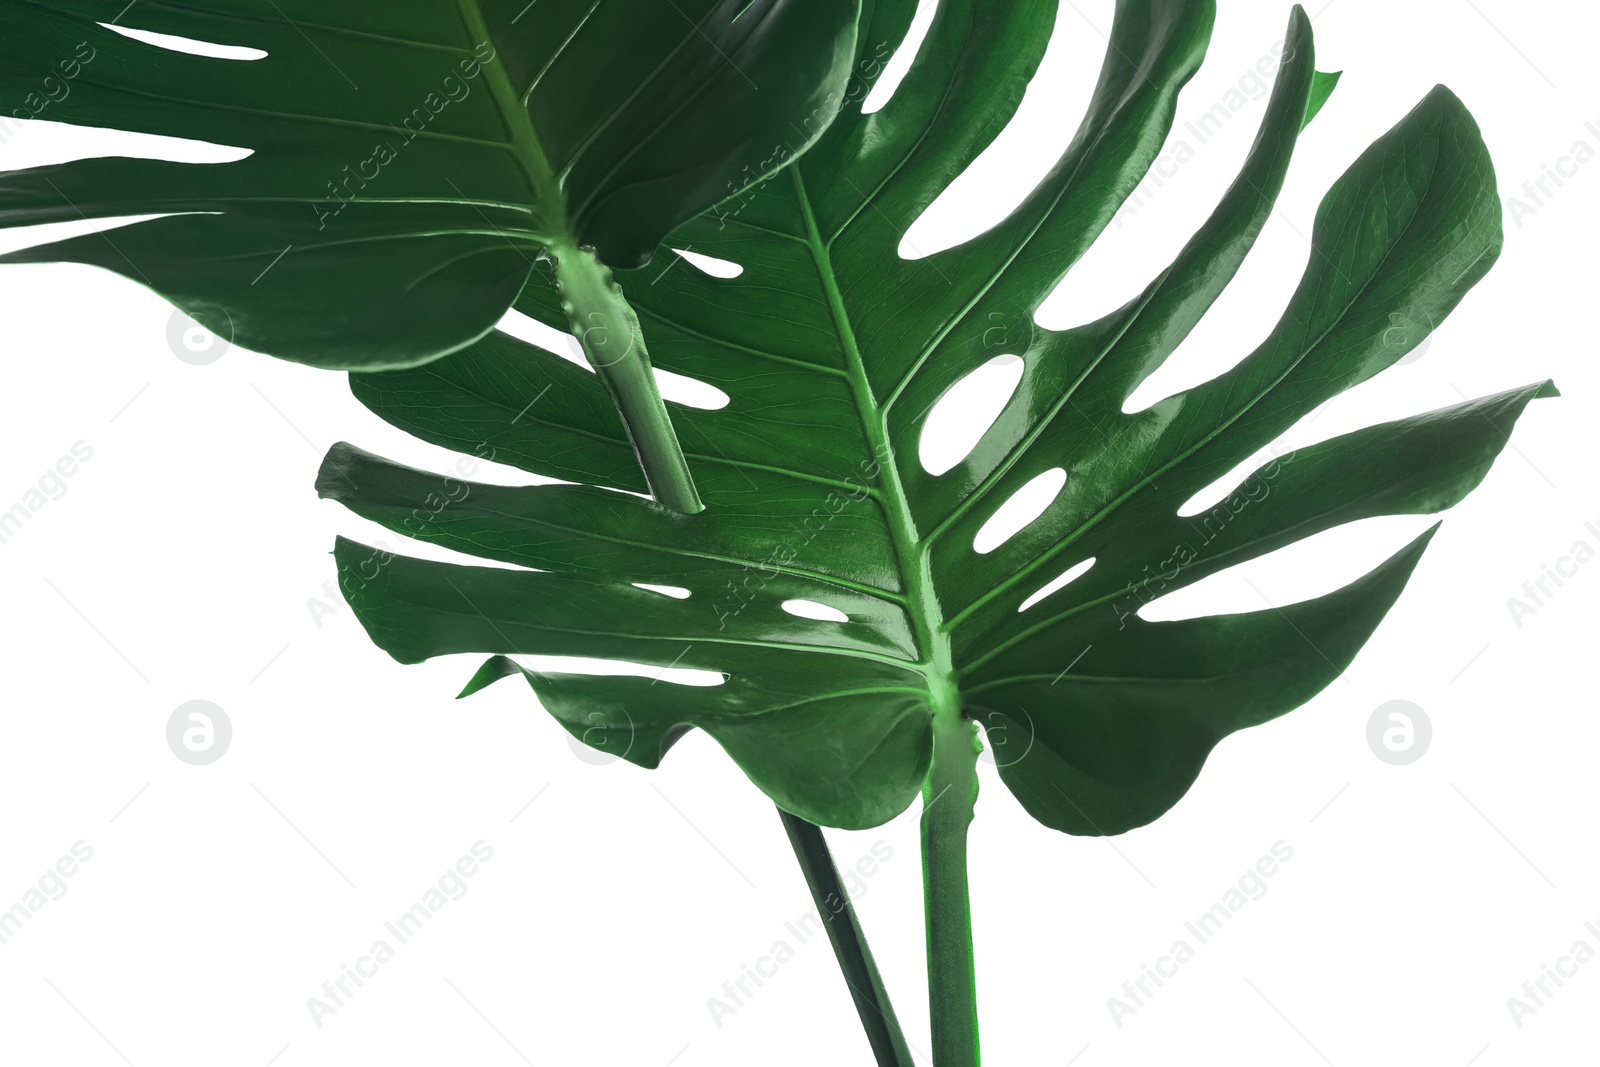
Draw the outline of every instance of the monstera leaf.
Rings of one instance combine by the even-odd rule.
[[[91,0],[0,1],[0,107],[24,117],[196,139],[251,149],[247,159],[219,166],[104,157],[8,174],[0,185],[0,224],[14,225],[160,213],[173,216],[29,251],[12,261],[70,260],[102,266],[148,284],[189,312],[226,312],[238,343],[282,357],[339,368],[395,367],[434,359],[487,334],[524,285],[533,255],[552,240],[590,246],[612,267],[640,267],[672,228],[759,177],[778,140],[797,149],[822,129],[797,138],[797,124],[839,94],[853,44],[856,3],[764,0],[680,0],[674,4],[450,0],[379,5],[357,0],[199,0],[179,5]],[[186,54],[114,32],[110,24],[265,52],[258,60]]]
[[[1333,85],[1314,71],[1309,21],[1298,7],[1260,132],[1238,178],[1178,257],[1129,304],[1097,321],[1060,332],[1033,327],[1033,312],[1113,217],[1163,145],[1180,89],[1202,61],[1215,13],[1210,3],[1121,0],[1099,82],[1076,138],[1038,188],[1000,224],[964,244],[914,262],[895,255],[904,230],[1000,131],[1041,59],[1055,0],[942,0],[909,75],[879,113],[846,112],[808,154],[738,200],[681,225],[666,242],[739,263],[738,278],[713,278],[691,268],[620,277],[659,364],[725,390],[726,408],[674,412],[708,510],[678,515],[649,501],[595,378],[554,354],[500,334],[423,368],[351,377],[356,397],[385,419],[425,440],[571,483],[497,487],[406,468],[342,443],[325,460],[318,490],[399,533],[502,564],[481,568],[428,562],[342,539],[335,551],[345,594],[375,642],[402,663],[455,653],[494,653],[467,689],[520,673],[548,711],[577,736],[650,767],[691,727],[706,730],[780,807],[815,822],[858,829],[905,810],[943,757],[971,760],[970,719],[987,726],[1002,778],[1037,820],[1070,834],[1116,834],[1155,820],[1184,794],[1219,740],[1300,706],[1344,669],[1396,599],[1429,540],[1426,534],[1358,581],[1326,596],[1278,609],[1163,623],[1139,617],[1143,602],[1323,530],[1369,516],[1438,512],[1480,482],[1538,385],[1329,439],[1259,467],[1211,513],[1180,518],[1182,505],[1259,452],[1315,406],[1384,370],[1417,344],[1488,270],[1501,250],[1500,211],[1489,157],[1462,102],[1441,86],[1368,149],[1325,195],[1303,279],[1272,333],[1223,375],[1131,414],[1123,402],[1172,353],[1229,283],[1274,207],[1298,134]],[[968,374],[1001,353],[1023,359],[1022,383],[974,449],[950,471],[931,476],[916,459],[927,410]],[[722,685],[695,687],[644,677],[581,676],[521,668],[508,654],[587,656],[721,673]],[[995,549],[975,551],[977,533],[1023,487],[1051,471],[1063,485],[1041,515]],[[878,0],[859,38],[860,64],[905,35],[913,0]],[[565,324],[556,290],[536,274],[515,306],[551,327]],[[782,607],[794,599],[831,606],[847,620],[800,619]],[[1072,570],[1078,577],[1039,599],[1035,595]]]
[[[225,0],[129,4],[124,0],[0,0],[0,107],[17,116],[202,140],[251,150],[240,162],[207,165],[102,157],[0,176],[0,227],[154,213],[165,217],[4,256],[8,262],[73,261],[105,267],[149,286],[219,334],[251,349],[325,368],[372,369],[419,365],[478,341],[502,318],[542,253],[554,259],[578,333],[615,395],[651,475],[695,506],[635,325],[605,267],[639,267],[669,231],[805,150],[838,108],[853,51],[859,0],[596,0],[536,4],[521,0]],[[173,51],[149,33],[232,47],[231,59]],[[109,27],[147,32],[138,40]]]

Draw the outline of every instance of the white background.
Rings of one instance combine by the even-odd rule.
[[[772,808],[703,734],[682,741],[659,772],[585,763],[520,683],[452,702],[476,657],[402,668],[372,646],[331,589],[333,535],[376,533],[310,488],[320,456],[337,439],[438,470],[451,460],[382,424],[351,399],[342,378],[234,350],[207,367],[180,362],[167,343],[170,308],[135,285],[85,267],[6,268],[1,296],[8,359],[0,511],[18,501],[79,440],[94,454],[0,551],[7,673],[0,783],[0,909],[15,903],[79,840],[94,855],[0,952],[0,1062],[79,1065],[618,1064],[643,1067],[871,1062],[829,950],[815,939],[719,1028],[706,1001],[765,953],[811,905]],[[1314,204],[1346,165],[1439,80],[1454,88],[1482,123],[1504,193],[1535,208],[1507,222],[1506,255],[1417,359],[1342,397],[1296,431],[1290,445],[1553,376],[1566,397],[1534,404],[1483,487],[1449,516],[1399,604],[1345,677],[1300,711],[1222,743],[1187,799],[1155,825],[1110,841],[1064,837],[1031,822],[986,765],[970,851],[985,1049],[991,1064],[1490,1065],[1593,1062],[1600,961],[1586,965],[1518,1028],[1505,1002],[1582,939],[1600,951],[1600,866],[1593,853],[1597,727],[1592,683],[1600,562],[1588,564],[1517,626],[1506,602],[1581,541],[1600,549],[1595,477],[1594,242],[1600,163],[1590,163],[1537,205],[1520,188],[1583,141],[1600,150],[1600,95],[1590,51],[1600,20],[1588,7],[1489,0],[1335,0],[1314,15],[1320,66],[1347,74],[1305,136],[1276,216],[1235,285],[1165,372],[1168,390],[1212,376],[1265,335],[1304,265]],[[907,237],[907,254],[925,254],[976,233],[1018,200],[1069,139],[1098,69],[1112,0],[1064,4],[1048,58],[1012,128]],[[1231,180],[1264,108],[1258,96],[1141,208],[1112,228],[1040,315],[1045,326],[1071,326],[1123,302],[1169,259]],[[829,834],[842,865],[884,841],[893,853],[857,902],[914,1047],[927,1050],[915,810],[877,831]],[[1358,575],[1429,523],[1420,517],[1338,531],[1204,592],[1216,610],[1253,610],[1327,591]],[[456,899],[319,1028],[306,1005],[480,839],[494,852]],[[1286,5],[1226,2],[1206,67],[1184,93],[1173,144],[1280,40]],[[1294,854],[1218,936],[1118,1027],[1106,1002],[1159,957],[1277,841]],[[178,704],[199,697],[227,710],[235,737],[219,763],[193,768],[168,751],[164,727]],[[1415,701],[1433,721],[1433,746],[1412,766],[1387,766],[1366,747],[1367,718],[1391,699]],[[139,139],[32,124],[0,145],[0,168],[131,148]]]

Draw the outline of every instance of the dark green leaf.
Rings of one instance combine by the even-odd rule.
[[[593,656],[721,673],[723,685],[553,674],[492,659],[470,688],[519,673],[572,733],[652,767],[687,728],[706,729],[782,808],[818,823],[861,828],[894,817],[915,797],[928,771],[934,718],[958,711],[986,725],[1004,779],[1038,820],[1073,834],[1115,834],[1154,820],[1185,792],[1220,739],[1301,705],[1345,668],[1399,594],[1429,536],[1341,591],[1281,609],[1162,623],[1137,616],[1145,601],[1324,530],[1370,516],[1431,513],[1453,505],[1480,482],[1527,402],[1554,391],[1542,384],[1336,438],[1265,463],[1209,514],[1180,518],[1183,504],[1261,451],[1314,407],[1391,366],[1445,317],[1499,255],[1500,211],[1489,157],[1465,107],[1441,86],[1362,155],[1328,192],[1317,215],[1305,277],[1271,334],[1227,373],[1130,415],[1122,404],[1176,349],[1232,279],[1272,211],[1300,131],[1333,86],[1314,71],[1309,19],[1295,8],[1283,66],[1243,171],[1177,258],[1132,302],[1102,319],[1062,332],[1035,327],[1033,313],[1114,216],[1162,147],[1180,89],[1200,63],[1213,24],[1211,4],[1134,0],[1119,4],[1104,69],[1078,135],[1038,188],[995,228],[959,246],[913,262],[895,256],[903,232],[1005,125],[1038,63],[1056,10],[1054,0],[943,0],[908,77],[881,112],[843,115],[809,154],[739,200],[682,225],[666,243],[739,262],[739,278],[719,281],[689,269],[619,275],[660,365],[724,389],[727,408],[674,412],[708,511],[681,516],[640,498],[623,437],[599,423],[600,386],[552,354],[500,337],[418,370],[352,377],[357,397],[384,418],[428,441],[580,484],[515,489],[443,479],[341,445],[327,458],[319,491],[399,533],[526,570],[424,563],[342,541],[336,553],[347,596],[377,644],[404,662],[458,652]],[[954,469],[930,476],[915,459],[928,410],[968,374],[1001,353],[1023,358],[1022,382],[994,424]],[[1042,515],[990,553],[974,552],[977,532],[1025,484],[1059,468],[1066,483]],[[906,31],[910,0],[878,0],[860,40],[861,61]],[[517,307],[558,329],[564,319],[547,282],[536,275]],[[792,599],[831,605],[849,621],[799,619],[781,607]],[[1020,611],[1051,580],[1092,558],[1088,572]],[[689,597],[676,600],[634,584],[680,586]]]
[[[102,266],[148,285],[203,322],[229,324],[235,343],[289,359],[335,368],[391,368],[424,363],[484,337],[505,312],[541,250],[594,246],[611,266],[640,266],[670,229],[778,167],[819,135],[840,101],[854,45],[858,0],[595,0],[531,4],[523,0],[435,0],[392,5],[352,0],[202,0],[179,5],[102,0],[0,0],[0,106],[11,115],[208,141],[252,150],[241,162],[206,165],[100,157],[0,177],[0,226],[150,214],[169,216],[4,257],[9,262],[74,261]],[[230,59],[180,53],[122,35],[104,24],[265,51],[265,59]]]

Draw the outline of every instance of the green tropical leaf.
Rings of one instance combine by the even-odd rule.
[[[1432,531],[1340,591],[1281,609],[1158,623],[1137,615],[1143,602],[1332,527],[1372,516],[1439,512],[1478,485],[1528,401],[1555,391],[1546,383],[1344,435],[1271,460],[1205,517],[1180,518],[1182,505],[1260,452],[1314,407],[1391,366],[1445,318],[1501,250],[1500,211],[1489,156],[1464,105],[1440,86],[1354,162],[1321,202],[1304,277],[1272,333],[1226,373],[1132,414],[1123,402],[1173,352],[1230,282],[1273,209],[1299,132],[1334,86],[1315,72],[1309,19],[1298,7],[1260,132],[1237,179],[1176,259],[1124,308],[1072,330],[1035,328],[1032,314],[1110,221],[1155,158],[1210,38],[1214,5],[1158,0],[1121,1],[1098,84],[1076,137],[1044,181],[999,225],[961,245],[913,262],[895,255],[902,233],[1005,126],[1040,60],[1056,10],[1055,0],[942,0],[910,72],[882,111],[844,113],[808,154],[737,201],[682,224],[666,243],[740,263],[739,277],[719,280],[685,267],[659,275],[618,274],[660,365],[725,390],[728,407],[673,413],[708,511],[678,515],[647,500],[596,379],[552,353],[500,334],[420,369],[351,376],[355,396],[384,419],[428,441],[575,484],[506,488],[403,468],[346,444],[334,447],[319,476],[318,491],[394,531],[503,565],[478,567],[424,561],[342,540],[335,551],[345,594],[376,643],[403,663],[454,653],[494,652],[467,691],[514,674],[527,678],[542,705],[574,734],[650,767],[691,727],[706,730],[781,808],[817,823],[858,829],[893,818],[923,789],[939,746],[962,747],[966,716],[985,725],[1003,779],[1038,820],[1071,834],[1115,834],[1154,820],[1182,796],[1219,740],[1302,705],[1347,666],[1401,592]],[[916,460],[927,411],[970,373],[1001,353],[1022,357],[1022,382],[975,448],[952,469],[932,476]],[[721,686],[554,673],[512,663],[510,654],[585,656],[719,672]],[[992,551],[974,551],[978,531],[1025,485],[1058,470],[1065,482],[1042,514]],[[912,0],[878,0],[859,38],[858,64],[905,36]],[[564,325],[557,293],[536,274],[516,308],[551,327]],[[846,622],[798,618],[782,606],[796,599],[831,606]],[[1039,599],[1036,593],[1091,559],[1086,573]]]
[[[141,281],[234,344],[328,369],[383,369],[418,365],[486,337],[523,287],[538,256],[554,260],[575,330],[612,391],[654,484],[685,511],[697,507],[634,320],[605,268],[641,266],[671,229],[779,167],[818,137],[840,103],[853,52],[859,0],[594,0],[535,4],[522,0],[449,0],[384,5],[358,0],[202,0],[178,5],[107,0],[0,0],[0,107],[17,116],[200,140],[251,150],[247,158],[226,165],[99,157],[0,176],[0,227],[154,214],[161,218],[0,256],[2,262],[80,261]],[[189,54],[119,32],[114,26],[257,52],[255,59]]]
[[[796,124],[825,110],[841,89],[854,39],[855,1],[680,0],[675,4],[454,0],[378,5],[355,0],[206,0],[178,5],[107,0],[0,1],[0,108],[55,121],[201,140],[252,150],[230,165],[101,157],[7,174],[0,184],[0,226],[156,214],[172,216],[18,253],[11,262],[67,260],[99,265],[149,285],[187,311],[231,321],[237,344],[328,368],[395,367],[435,358],[486,335],[522,288],[535,255],[552,241],[593,246],[610,267],[640,267],[669,230],[776,167],[774,144],[802,148]],[[267,53],[254,60],[187,54],[117,33],[109,24]],[[62,85],[59,102],[39,98],[47,81]]]

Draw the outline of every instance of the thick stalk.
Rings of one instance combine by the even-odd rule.
[[[618,408],[654,499],[663,505],[685,513],[697,513],[703,509],[680,444],[654,378],[639,321],[609,269],[588,248],[566,241],[550,243],[548,250],[564,310],[586,356],[610,392]]]
[[[933,762],[925,786],[921,830],[933,1060],[937,1067],[978,1067],[980,1059],[966,846],[977,793],[975,723],[962,717],[953,700],[935,708]]]
[[[824,925],[879,1067],[913,1067],[913,1060],[848,894],[844,889],[820,827],[780,809],[780,815]]]
[[[572,237],[565,196],[511,72],[499,58],[480,0],[456,0],[460,15],[477,49],[489,48],[490,59],[482,61],[485,83],[509,134],[509,145],[525,175],[531,193],[535,227],[555,268],[555,277],[570,324],[588,358],[607,387],[617,405],[654,498],[663,505],[688,514],[703,510],[669,417],[654,380],[638,320],[611,273],[588,248],[580,248]]]
[[[832,261],[829,239],[823,236],[798,166],[789,169],[805,230],[805,236],[834,320],[854,398],[873,457],[872,468],[881,490],[886,523],[906,584],[907,611],[919,650],[918,666],[928,686],[934,734],[933,759],[925,785],[922,839],[931,1021],[935,1067],[977,1067],[979,1060],[974,968],[966,868],[966,839],[977,796],[975,723],[963,718],[956,684],[950,637],[934,585],[928,541],[920,536],[888,430],[886,408],[877,399]]]

